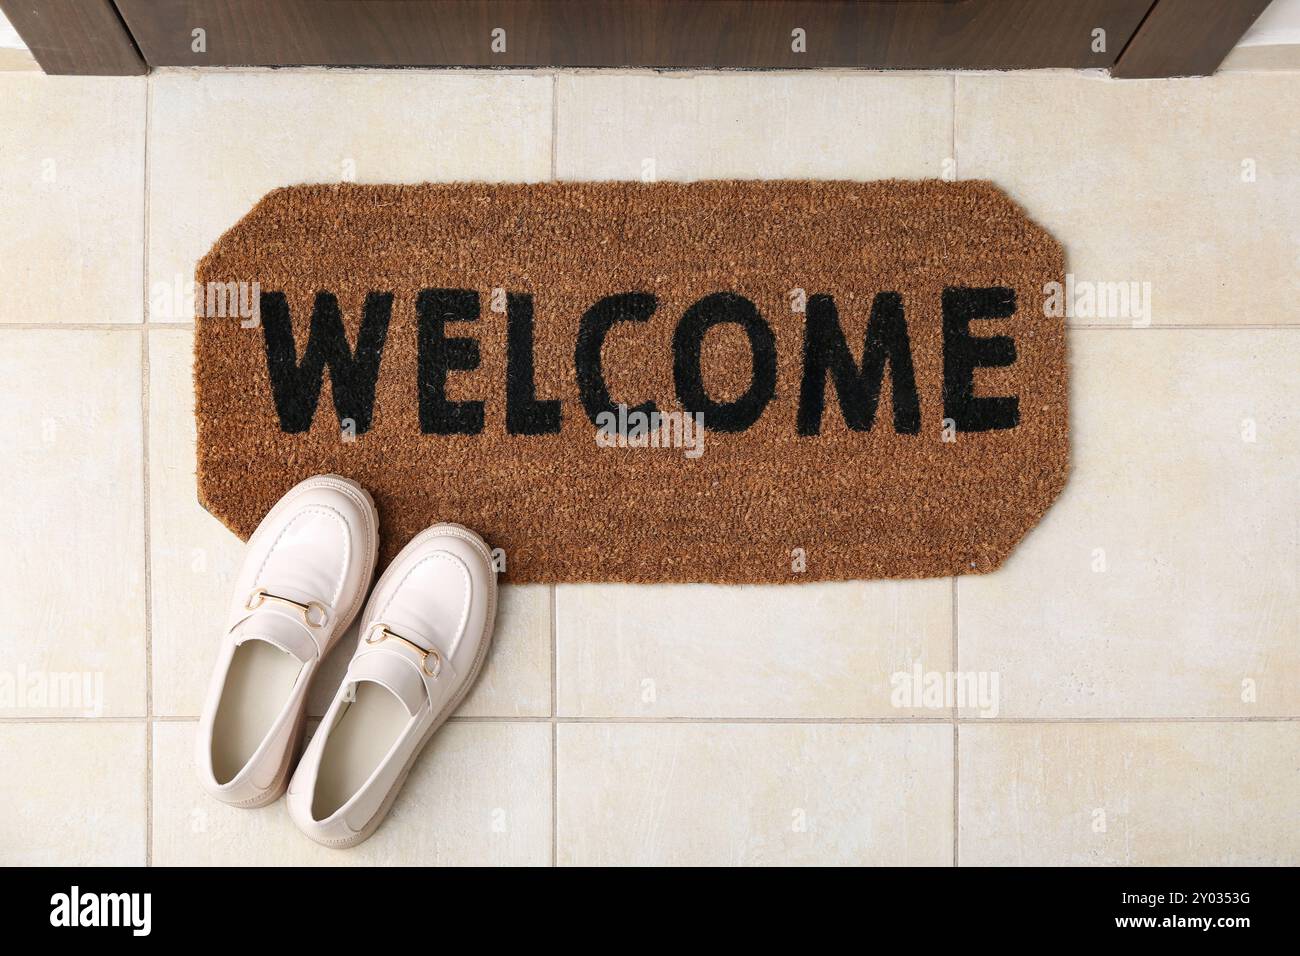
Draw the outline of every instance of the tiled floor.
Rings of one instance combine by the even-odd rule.
[[[1228,72],[1210,80],[1120,81],[1079,74],[975,75],[161,71],[146,79],[74,79],[0,71],[0,420],[6,438],[0,484],[0,579],[6,582],[0,658],[0,863],[1187,863],[1300,863],[1300,130],[1293,111],[1300,71]],[[1149,316],[1071,320],[1073,473],[1066,493],[999,574],[953,581],[842,583],[780,588],[579,586],[506,588],[495,650],[478,688],[417,766],[388,824],[357,851],[327,851],[298,836],[280,806],[238,812],[203,797],[193,781],[189,746],[240,544],[195,502],[190,318],[178,298],[198,256],[267,189],[299,181],[955,177],[994,179],[1062,241],[1080,280],[1151,282]],[[987,693],[967,706],[899,696],[897,674],[958,671]],[[340,678],[345,646],[321,682]]]

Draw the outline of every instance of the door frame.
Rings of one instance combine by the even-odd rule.
[[[47,74],[139,75],[160,66],[574,67],[805,69],[809,68],[944,69],[1108,68],[1118,78],[1211,75],[1270,0],[1094,0],[1066,4],[1058,0],[597,0],[278,0],[275,5],[249,0],[0,0],[1,8]],[[1105,30],[1099,51],[1095,30]]]

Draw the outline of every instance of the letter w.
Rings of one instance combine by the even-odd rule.
[[[292,325],[286,298],[282,292],[264,292],[259,299],[269,377],[281,429],[289,434],[309,431],[318,404],[325,366],[329,367],[333,404],[340,421],[351,419],[359,436],[371,426],[377,379],[391,314],[393,294],[372,292],[367,295],[355,355],[349,345],[337,299],[331,292],[317,292],[311,316],[309,336],[301,361],[297,357]]]

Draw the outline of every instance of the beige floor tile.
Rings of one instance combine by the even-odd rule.
[[[5,437],[0,490],[0,581],[4,582],[4,609],[0,625],[0,716],[143,716],[145,712],[144,556],[140,333],[132,330],[33,330],[0,328],[0,382],[5,383],[5,400],[0,409],[0,431]]]
[[[926,671],[947,671],[951,645],[951,582],[943,579],[901,582],[841,582],[765,587],[580,585],[557,588],[557,707],[562,716],[605,717],[783,717],[946,716],[948,710],[929,711],[893,694],[917,663]]]
[[[1071,333],[1073,470],[1063,496],[998,573],[959,580],[959,663],[962,671],[997,672],[1003,716],[1288,716],[1300,714],[1300,588],[1297,515],[1300,511],[1300,330],[1096,329]]]
[[[387,819],[371,839],[351,850],[335,850],[313,843],[292,825],[282,800],[259,810],[232,809],[208,797],[196,783],[192,759],[194,722],[159,722],[154,728],[154,863],[162,865],[547,865],[551,854],[551,729],[548,723],[451,722],[441,730],[420,757]]]
[[[502,585],[499,590],[499,601],[491,648],[483,669],[473,689],[456,713],[461,716],[548,716],[551,712],[551,647],[552,587],[539,585]]]
[[[143,260],[145,81],[141,78],[47,76],[39,72],[0,72],[0,224],[0,323],[139,323],[143,316]]]
[[[502,585],[491,647],[482,670],[473,688],[455,713],[463,717],[544,717],[550,714],[551,655],[550,642],[550,587],[540,585]],[[309,714],[323,716],[344,674],[358,642],[358,625],[354,625],[327,658],[309,694]]]
[[[4,770],[0,774],[0,866],[140,866],[146,861],[146,728],[143,722],[0,722],[0,752]]]
[[[196,263],[218,237],[273,188],[302,182],[405,182],[461,180],[536,181],[550,177],[551,76],[400,72],[237,72],[220,74],[164,71],[153,76],[150,133],[150,316],[153,321],[190,321],[193,315],[186,303]]]
[[[952,860],[952,727],[940,724],[730,724],[712,723],[559,724],[558,729],[558,862],[571,865],[875,864],[948,865]]]
[[[561,75],[558,79],[557,176],[569,180],[689,180],[711,178],[798,178],[831,179],[923,178],[943,176],[951,152],[952,79],[939,74],[706,74],[603,74]]]
[[[24,49],[0,48],[0,72],[20,71],[35,72],[41,71],[39,65],[29,51]]]
[[[1230,51],[1215,73],[1222,73],[1226,71],[1258,72],[1267,71],[1286,71],[1294,73],[1300,70],[1300,44],[1277,44],[1279,45],[1239,46]]]
[[[197,716],[201,707],[236,575],[243,556],[243,542],[198,504],[195,474],[196,462],[192,372],[193,333],[187,329],[150,331],[149,379],[150,395],[150,488],[153,710],[157,716]]]
[[[163,329],[150,332],[150,456],[154,714],[164,716],[196,716],[201,709],[235,577],[243,557],[244,544],[198,504],[195,477],[195,433],[192,382],[192,331]],[[492,650],[480,678],[458,713],[464,716],[545,716],[550,714],[550,597],[548,588],[503,586]],[[311,691],[309,713],[323,715],[356,644],[355,627],[335,646]]]
[[[957,77],[957,171],[962,178],[992,178],[1066,246],[1068,271],[1088,282],[1150,282],[1152,324],[1241,324],[1300,323],[1300,125],[1286,121],[1287,106],[1296,99],[1297,76],[1284,74],[1225,74],[1208,79],[1118,80],[1088,75],[1028,73]],[[1137,315],[1072,319],[1080,324],[1130,324],[1144,320]]]
[[[1191,723],[1133,723],[963,724],[960,730],[960,861],[962,865],[1126,865],[1149,866],[1220,865],[1297,865],[1300,853],[1300,722]]]

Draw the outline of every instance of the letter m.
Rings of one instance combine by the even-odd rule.
[[[333,403],[340,422],[349,418],[355,425],[355,435],[364,434],[371,425],[377,379],[392,309],[393,294],[372,292],[367,295],[355,353],[349,345],[337,299],[331,292],[317,292],[311,315],[309,335],[302,357],[298,359],[287,300],[282,292],[263,292],[260,297],[261,320],[269,378],[282,432],[297,433],[309,431],[317,408],[325,367],[329,368]]]
[[[892,370],[892,396],[894,429],[901,434],[918,434],[920,427],[920,406],[901,295],[895,292],[882,292],[875,295],[864,337],[861,367],[854,361],[838,318],[833,297],[821,293],[807,299],[804,351],[804,367],[797,413],[797,434],[808,437],[820,433],[825,403],[825,386],[828,375],[834,382],[846,425],[853,431],[870,431],[875,418],[887,362]]]

